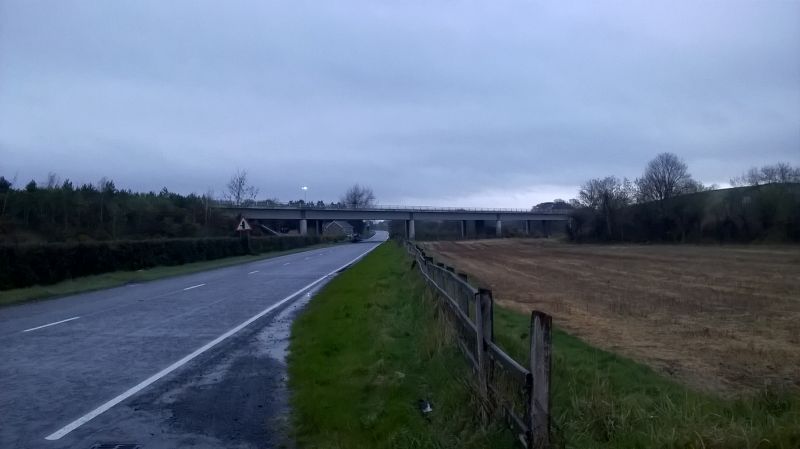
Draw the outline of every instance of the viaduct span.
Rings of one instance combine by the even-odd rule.
[[[482,209],[435,207],[417,207],[376,205],[365,207],[351,208],[333,205],[319,206],[308,204],[303,206],[279,204],[272,202],[252,202],[241,205],[235,205],[229,202],[217,202],[217,207],[253,220],[298,220],[300,234],[306,235],[308,231],[308,220],[316,221],[319,232],[319,223],[324,221],[345,220],[382,220],[405,221],[406,235],[412,240],[415,236],[415,220],[448,221],[460,221],[462,237],[466,235],[467,221],[485,221],[494,222],[497,236],[501,235],[503,221],[517,221],[525,223],[525,231],[530,232],[532,221],[569,221],[569,210]]]

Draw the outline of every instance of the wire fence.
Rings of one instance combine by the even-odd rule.
[[[518,362],[495,344],[493,329],[493,299],[491,290],[477,289],[470,285],[466,275],[457,273],[454,268],[436,262],[425,254],[424,250],[410,241],[405,241],[405,247],[429,287],[441,299],[443,309],[447,311],[456,329],[457,344],[472,366],[478,378],[479,394],[490,413],[502,413],[524,447],[532,449],[546,448],[550,446],[550,401],[551,337],[552,318],[548,315],[537,311],[532,312],[530,326],[530,361],[527,367]]]

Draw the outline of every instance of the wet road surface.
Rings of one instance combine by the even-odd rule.
[[[380,231],[372,240],[303,252],[195,274],[0,309],[0,448],[91,448],[98,443],[137,443],[142,449],[187,447],[208,448],[254,448],[287,446],[287,402],[285,358],[291,320],[310,297],[341,269],[366,254],[387,237]]]

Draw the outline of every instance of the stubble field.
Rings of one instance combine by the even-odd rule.
[[[536,309],[553,314],[555,325],[595,346],[627,356],[695,388],[726,394],[772,387],[800,387],[800,246],[775,247],[753,246],[577,245],[541,240],[499,239],[493,240],[425,243],[427,249],[441,259],[468,273],[493,290],[495,299],[501,305],[523,312]]]

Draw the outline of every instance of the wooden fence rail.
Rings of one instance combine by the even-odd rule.
[[[532,312],[530,324],[530,362],[527,368],[507,354],[494,342],[493,311],[493,299],[491,290],[476,288],[470,285],[466,275],[427,256],[423,249],[408,241],[404,245],[427,284],[442,301],[443,309],[447,311],[455,327],[458,345],[472,366],[478,378],[479,393],[489,413],[502,413],[524,447],[531,449],[541,449],[550,447],[550,407],[551,335],[552,320],[549,315],[536,311]]]

